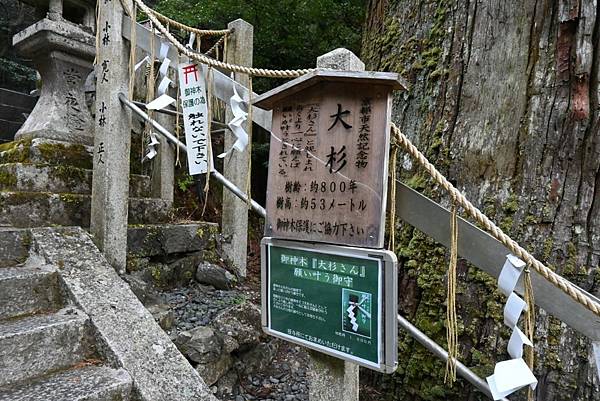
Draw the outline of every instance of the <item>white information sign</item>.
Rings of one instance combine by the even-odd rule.
[[[187,156],[190,175],[202,174],[208,172],[209,158],[212,170],[212,157],[209,157],[210,147],[208,135],[208,112],[205,79],[200,68],[195,64],[184,63],[179,65],[178,71],[179,79],[180,95],[186,140],[187,148]]]

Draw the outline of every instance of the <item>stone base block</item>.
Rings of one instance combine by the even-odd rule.
[[[9,163],[7,164],[0,164],[0,190],[6,191],[23,192],[41,192],[87,194],[91,194],[92,182],[92,170],[66,165],[57,166],[20,163]],[[130,177],[130,190],[129,195],[134,198],[149,197],[151,194],[150,181],[150,176],[132,174]]]
[[[10,225],[16,227],[37,227],[57,225],[62,226],[74,226],[89,227],[91,204],[91,195],[73,194],[57,194],[42,192],[0,192],[0,225]],[[170,208],[167,202],[161,199],[145,198],[129,198],[129,224],[157,223],[166,222],[170,219]]]

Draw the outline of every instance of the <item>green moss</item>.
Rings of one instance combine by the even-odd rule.
[[[415,174],[410,178],[406,181],[406,185],[413,189],[418,190],[416,191],[421,191],[427,188],[427,180],[424,175],[420,174]]]
[[[524,221],[525,225],[534,225],[538,224],[538,221],[536,216],[532,215],[527,215]]]
[[[84,169],[93,169],[93,163],[92,156],[89,154],[84,146],[80,144],[69,144],[67,145],[59,143],[40,143],[37,147],[43,159],[54,165],[68,165]]]
[[[81,196],[76,195],[76,194],[67,193],[63,193],[59,195],[61,200],[62,201],[68,204],[76,204],[81,202]]]
[[[86,171],[84,169],[75,167],[68,165],[57,165],[53,170],[53,176],[67,184],[68,188],[73,188],[82,183],[86,181],[87,177]]]
[[[545,260],[548,260],[550,257],[552,253],[553,247],[553,239],[550,237],[549,237],[544,241],[543,246],[543,255]]]
[[[161,276],[162,276],[160,267],[159,266],[155,266],[151,268],[151,275],[154,280],[156,283],[156,284],[160,285],[161,281]]]
[[[519,208],[519,205],[517,197],[513,194],[509,198],[503,205],[503,210],[508,214],[513,214],[517,212]]]
[[[22,140],[10,142],[4,144],[0,144],[0,163],[18,163],[27,162],[29,159],[29,153],[31,145],[31,139],[26,139]]]
[[[15,186],[17,182],[17,178],[16,175],[11,172],[7,171],[0,171],[0,188],[11,188]]]

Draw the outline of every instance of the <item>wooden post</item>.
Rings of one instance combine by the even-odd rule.
[[[248,218],[248,208],[247,204],[228,191],[223,191],[222,233],[226,240],[223,247],[227,255],[229,255],[238,273],[242,277],[246,276]],[[251,66],[253,54],[253,26],[241,19],[228,23],[228,28],[234,30],[229,38],[226,57],[228,62],[240,65]],[[246,149],[243,153],[233,150],[224,160],[224,176],[239,188],[245,191],[248,177],[248,168],[251,151],[251,139]],[[230,149],[237,138],[229,131],[225,132],[225,149]],[[235,80],[245,86],[249,87],[249,78],[246,74],[235,73]],[[227,107],[226,117],[228,123],[233,117],[230,107]],[[249,121],[244,129],[248,132]]]
[[[175,150],[173,145],[163,137],[159,137],[160,144],[156,146],[157,154],[153,161],[152,170],[152,197],[161,199],[172,205],[174,197]],[[175,125],[176,117],[161,113],[155,113],[155,120],[170,132],[175,133],[176,129]],[[176,82],[174,71],[169,68],[169,78],[174,82]],[[175,91],[169,92],[175,99],[176,95],[174,92],[179,89],[175,87]]]
[[[309,352],[310,358],[308,371],[309,383],[309,401],[359,401],[359,365],[336,358],[311,350]],[[324,68],[349,71],[364,71],[365,67],[361,60],[349,50],[345,49],[337,49],[333,51],[321,56],[317,60],[317,68]]]
[[[94,144],[92,203],[90,230],[98,247],[102,250],[107,259],[119,273],[125,272],[127,243],[128,195],[129,185],[129,157],[131,141],[131,117],[129,111],[121,105],[118,96],[119,92],[127,93],[129,80],[129,45],[122,36],[123,7],[133,10],[132,0],[105,0],[98,3],[100,38],[98,45],[95,71],[96,75],[96,114]]]

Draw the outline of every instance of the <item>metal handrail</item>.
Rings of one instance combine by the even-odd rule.
[[[397,319],[400,327],[440,359],[447,361],[448,357],[448,353],[434,341],[403,317],[398,314]],[[123,93],[118,93],[119,100],[139,117],[150,124],[162,135],[181,149],[182,151],[187,152],[186,145],[180,141],[176,137],[160,124],[151,118],[133,102],[129,100]],[[457,360],[457,373],[489,397],[492,398],[489,387],[485,381],[478,376],[471,370]],[[245,202],[247,201],[247,195],[215,169],[213,169],[210,174],[228,189],[239,198]],[[262,217],[266,218],[266,212],[264,208],[255,201],[251,199],[251,206],[254,211]],[[503,397],[502,401],[510,401]]]
[[[129,108],[142,119],[150,124],[161,134],[174,144],[179,147],[180,150],[187,153],[187,147],[172,134],[161,125],[151,118],[135,104],[129,100],[123,93],[119,93],[118,97],[122,104],[123,104]],[[218,171],[213,168],[210,172],[215,179],[221,183],[235,195],[245,202],[249,201],[247,195]],[[266,212],[264,208],[254,200],[250,199],[251,208],[264,219],[266,216]]]
[[[448,359],[448,353],[443,348],[403,317],[401,315],[397,315],[397,319],[400,326],[422,345],[440,359],[447,361]],[[459,361],[456,361],[456,367],[457,373],[490,398],[493,398],[490,391],[488,384],[471,370]],[[502,398],[501,401],[510,401],[506,398]]]

